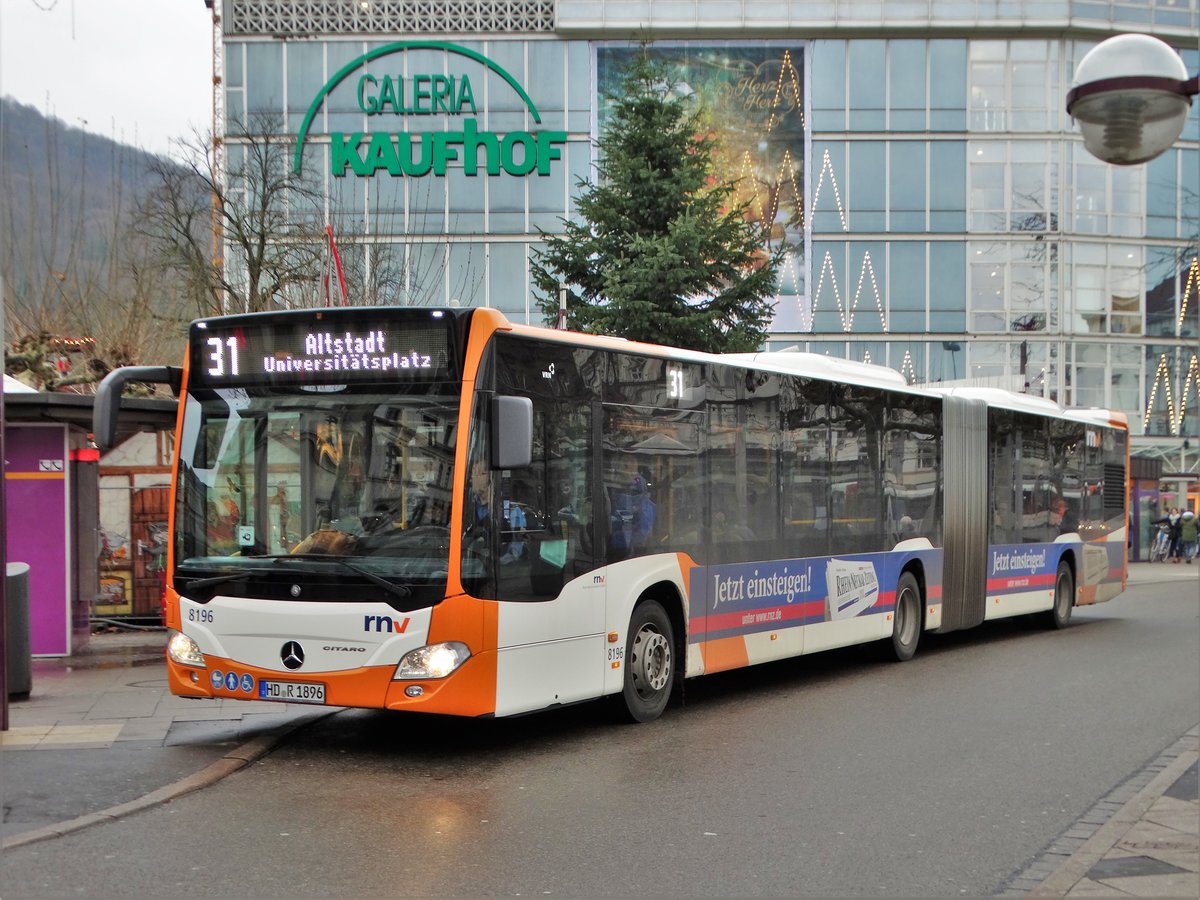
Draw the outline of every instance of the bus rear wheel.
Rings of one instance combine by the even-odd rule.
[[[893,631],[891,641],[892,654],[897,661],[906,661],[912,658],[916,651],[921,636],[923,620],[923,602],[919,583],[912,572],[905,571],[901,576],[897,585],[893,618]]]
[[[624,681],[622,696],[625,713],[631,721],[640,723],[652,721],[660,716],[669,701],[676,676],[673,629],[669,618],[662,606],[657,601],[647,600],[637,606],[631,619],[626,646]]]
[[[1061,629],[1067,627],[1070,621],[1074,604],[1075,586],[1074,578],[1070,566],[1066,560],[1060,560],[1056,574],[1054,585],[1053,607],[1046,615],[1045,621],[1047,626],[1053,629]]]

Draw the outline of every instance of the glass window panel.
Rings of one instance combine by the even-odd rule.
[[[857,231],[883,231],[886,225],[882,208],[886,196],[885,187],[885,146],[883,142],[868,141],[850,143],[850,177],[848,186],[843,185],[843,191],[848,189],[851,229]]]
[[[891,110],[890,115],[890,125],[893,130],[923,130],[925,126],[926,91],[926,42],[921,40],[894,40],[889,43],[891,69],[888,84]]]
[[[237,88],[244,87],[244,76],[243,55],[246,45],[242,42],[231,42],[226,38],[224,60],[224,81],[227,88]]]
[[[351,177],[330,177],[330,197],[331,215],[335,215],[346,222],[361,223],[365,205],[365,195],[368,179],[362,179]],[[322,147],[322,152],[327,152],[327,148]]]
[[[489,251],[489,305],[508,313],[518,315],[520,321],[525,321],[527,313],[531,311],[536,321],[541,321],[536,307],[529,311],[526,287],[526,249],[523,243],[492,242]]]
[[[813,292],[813,330],[819,332],[838,332],[846,330],[848,311],[847,305],[849,296],[845,271],[845,244],[831,242],[813,242],[813,252],[816,274],[816,285]]]
[[[436,234],[445,232],[445,218],[446,182],[444,178],[434,177],[425,177],[417,179],[410,179],[408,183],[409,195],[409,226],[413,234]]]
[[[1011,178],[1012,230],[1027,231],[1041,231],[1047,228],[1047,199],[1046,166],[1041,162],[1020,163],[1014,161],[1010,167]],[[1044,144],[1039,144],[1039,148],[1044,154],[1047,149]]]
[[[809,178],[816,183],[813,189],[813,231],[820,233],[840,232],[846,229],[845,212],[846,160],[847,146],[843,143],[813,142],[813,174]]]
[[[935,131],[964,131],[966,126],[967,90],[967,43],[961,40],[936,40],[930,42],[930,71],[936,75],[930,79],[930,128]]]
[[[971,201],[972,213],[994,213],[1004,211],[1005,189],[1005,166],[1001,163],[981,163],[973,160],[970,167]]]
[[[845,60],[846,46],[845,41],[816,41],[811,44],[811,78],[809,82],[813,120],[812,128],[833,131],[845,130],[846,90]]]
[[[965,245],[959,242],[935,242],[930,245],[930,279],[929,286],[930,308],[930,331],[935,332],[961,332],[965,330],[965,312],[963,298],[966,294],[966,270]]]
[[[1147,193],[1146,201],[1147,219],[1147,236],[1173,238],[1177,235],[1177,176],[1178,154],[1174,151],[1167,151],[1156,159],[1145,164]]]
[[[880,40],[856,40],[849,43],[849,126],[851,131],[882,131],[886,126],[883,107],[885,96],[880,86],[886,83],[885,62],[885,42]]]
[[[556,161],[550,168],[550,173],[544,176],[533,174],[527,176],[530,213],[550,213],[554,218],[565,215],[567,175],[567,168],[563,161]],[[556,221],[554,227],[561,227],[561,224]]]
[[[930,379],[935,382],[956,380],[963,377],[965,372],[965,344],[960,341],[945,341],[943,342],[930,344]]]
[[[286,44],[287,54],[287,103],[289,112],[304,115],[325,83],[324,70],[324,43],[300,43]]]
[[[1003,310],[1005,301],[1004,271],[1000,265],[989,263],[971,265],[971,307],[973,311],[986,310]]]
[[[327,128],[329,132],[351,132],[364,130],[366,117],[359,109],[356,90],[357,78],[352,74],[328,95],[324,104],[324,112],[328,122],[327,126],[318,117],[312,125],[319,133]],[[351,61],[362,55],[364,51],[364,43],[360,41],[333,41],[326,44],[326,70],[331,74],[338,72]]]
[[[1185,197],[1195,199],[1200,197],[1200,151],[1189,149],[1179,150],[1181,179],[1181,194]],[[1195,234],[1198,223],[1194,201],[1186,217],[1181,223],[1182,231],[1189,234]],[[1200,102],[1193,105],[1200,106]]]
[[[523,99],[496,74],[488,74],[488,109],[494,115],[503,111],[515,112],[519,114],[515,120],[510,118],[500,120],[489,118],[488,127],[499,132],[524,126],[523,115],[526,108]],[[525,69],[525,58],[526,42],[501,40],[489,42],[486,56],[514,77],[518,83],[527,86],[527,91],[536,85],[527,76]],[[556,78],[560,83],[562,77],[560,68]]]
[[[883,292],[886,287],[884,245],[879,243],[855,243],[850,245],[848,250],[850,269],[846,293],[849,294],[847,319],[855,333],[885,331],[886,319]],[[877,360],[883,358],[882,352],[876,355]]]
[[[1085,407],[1107,407],[1105,396],[1105,369],[1100,367],[1081,367],[1076,367],[1073,398],[1070,405]]]
[[[484,231],[484,199],[486,179],[478,176],[468,176],[462,168],[449,168],[445,176],[446,186],[449,196],[449,211],[448,224],[450,233],[480,233]]]
[[[592,100],[591,81],[591,54],[590,45],[585,41],[572,41],[567,44],[568,91],[569,110],[578,111],[590,116]],[[571,131],[576,129],[573,123],[569,127]]]
[[[489,215],[489,229],[492,233],[501,234],[522,234],[526,233],[525,220],[525,213],[493,212]]]
[[[368,246],[371,270],[367,289],[374,302],[381,305],[400,305],[404,302],[405,262],[406,257],[404,244],[379,243]]]
[[[966,143],[961,140],[936,140],[929,145],[929,170],[937,175],[929,183],[930,229],[936,232],[964,232],[966,225]]]
[[[503,212],[514,212],[523,213],[525,208],[525,198],[526,178],[505,174],[489,177],[490,184],[488,189],[489,207],[492,213]]]
[[[407,251],[408,266],[406,288],[409,301],[404,305],[421,306],[440,306],[447,302],[445,277],[447,265],[446,256],[446,247],[444,243],[411,243]]]
[[[1186,281],[1181,281],[1175,253],[1171,249],[1150,247],[1146,249],[1147,263],[1145,273],[1146,320],[1146,333],[1151,335],[1174,336],[1176,332],[1177,304],[1177,291],[1180,286],[1186,285]]]
[[[1193,102],[1181,136],[1183,141],[1195,141],[1200,140],[1200,106]],[[1191,75],[1200,71],[1200,50],[1192,49],[1187,49],[1182,51],[1180,55],[1184,62],[1186,71]],[[1195,172],[1200,171],[1200,166],[1193,160],[1190,171]],[[1193,29],[1195,20],[1193,19]],[[1193,192],[1192,196],[1197,196]]]
[[[926,144],[922,142],[897,142],[890,145],[891,155],[891,165],[889,175],[889,201],[893,217],[897,211],[924,212],[926,204]]]
[[[485,268],[485,245],[479,242],[456,242],[449,243],[449,254],[447,268],[447,277],[450,301],[457,300],[463,306],[481,306],[484,300]]]
[[[282,45],[277,43],[255,43],[247,46],[247,111],[252,131],[266,126],[277,129],[281,126],[284,99],[283,80]]]
[[[888,293],[890,330],[894,332],[924,332],[925,322],[925,243],[892,243],[889,254]]]
[[[546,114],[551,112],[564,110],[566,105],[564,67],[565,45],[559,42],[545,41],[528,43],[528,84],[531,90],[536,89],[535,105],[543,117],[542,128],[561,128],[561,115],[558,119],[559,124],[551,123]]]
[[[348,175],[344,180],[348,182],[361,181],[366,183],[369,208],[369,221],[371,231],[376,234],[391,235],[399,235],[405,233],[405,212],[404,207],[406,188],[406,179],[378,176],[368,179],[356,179]]]

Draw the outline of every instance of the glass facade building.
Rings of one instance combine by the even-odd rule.
[[[541,321],[529,276],[529,255],[572,214],[580,180],[593,178],[594,141],[604,120],[602,96],[619,83],[622,58],[643,37],[670,62],[710,116],[722,148],[722,167],[775,240],[787,246],[770,344],[889,365],[913,382],[984,382],[1040,394],[1067,405],[1116,407],[1130,415],[1135,453],[1161,456],[1166,472],[1200,473],[1200,114],[1195,103],[1181,139],[1165,155],[1143,166],[1116,168],[1089,156],[1063,107],[1076,63],[1101,39],[1128,31],[1152,33],[1177,49],[1190,75],[1200,69],[1200,0],[817,0],[215,0],[215,125],[232,172],[251,132],[265,130],[289,143],[289,160],[319,185],[344,254],[380,286],[367,303],[492,305],[518,321]]]

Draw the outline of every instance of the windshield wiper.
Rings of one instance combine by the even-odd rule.
[[[408,586],[392,582],[373,572],[348,561],[343,557],[333,554],[309,553],[271,554],[253,555],[248,558],[255,559],[267,559],[276,562],[287,560],[313,560],[334,562],[355,573],[360,575],[394,595],[401,598],[409,598],[413,592]]]
[[[252,573],[247,571],[244,571],[201,578],[192,578],[188,580],[186,585],[185,590],[201,589],[233,581],[248,579]]]

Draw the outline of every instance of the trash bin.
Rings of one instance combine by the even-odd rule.
[[[7,563],[5,597],[6,614],[5,625],[5,659],[7,692],[10,697],[24,697],[30,695],[32,679],[31,630],[29,591],[29,576],[30,566],[25,562]]]

